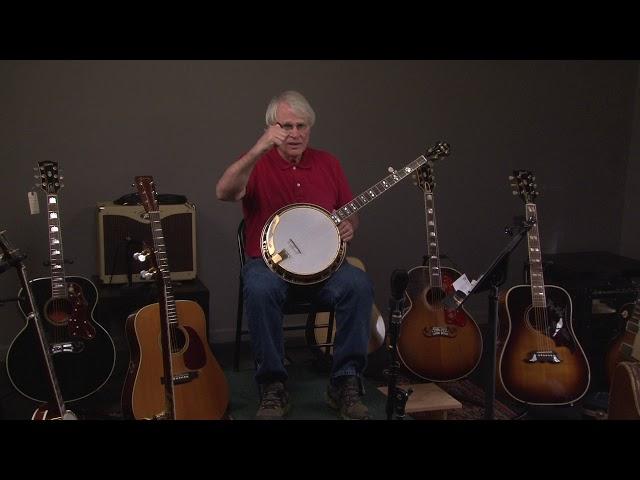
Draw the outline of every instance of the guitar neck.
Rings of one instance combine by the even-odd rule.
[[[163,355],[163,363],[165,380],[164,384],[165,394],[165,412],[171,419],[175,419],[173,372],[171,357],[172,347],[172,329],[178,325],[177,314],[166,251],[160,215],[160,211],[151,211],[149,215],[158,272],[158,287],[160,296],[161,324],[161,336]]]
[[[533,203],[527,203],[525,208],[526,210],[526,219],[535,221],[533,225],[527,233],[529,262],[530,280],[533,306],[546,308],[546,300],[540,243],[538,224],[538,219],[536,205]]]
[[[439,252],[435,214],[434,196],[432,192],[424,191],[425,215],[427,238],[427,247],[430,281],[430,285],[433,287],[442,287],[442,281],[439,258]]]
[[[335,223],[337,224],[346,219],[377,198],[383,193],[399,182],[418,168],[427,162],[427,158],[422,155],[400,170],[395,171],[382,180],[361,193],[355,197],[349,202],[335,211],[331,216]]]
[[[60,220],[59,198],[57,194],[47,194],[47,214],[49,238],[49,251],[50,267],[52,287],[52,298],[67,298],[65,279],[64,261]]]
[[[31,308],[31,312],[29,315],[33,320],[42,354],[44,359],[50,384],[54,395],[55,404],[58,410],[62,419],[66,412],[66,408],[63,399],[53,364],[52,356],[48,342],[45,337],[45,333],[43,329],[41,320],[36,302],[27,277],[26,268],[23,264],[20,264],[19,275],[23,289],[27,294],[29,304]]]

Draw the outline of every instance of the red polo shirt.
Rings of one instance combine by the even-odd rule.
[[[336,157],[326,152],[310,148],[305,149],[298,165],[294,165],[282,158],[275,146],[258,160],[251,173],[242,202],[245,222],[246,254],[252,257],[261,256],[260,239],[263,227],[272,214],[282,207],[296,203],[310,203],[322,207],[330,212],[341,207],[353,199],[352,193],[340,164]]]

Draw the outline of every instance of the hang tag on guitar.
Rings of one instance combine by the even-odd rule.
[[[477,282],[476,280],[469,281],[466,274],[462,274],[453,284],[453,288],[457,291],[463,292],[466,296],[473,288]]]
[[[37,193],[33,191],[29,191],[28,194],[28,201],[29,203],[30,211],[32,215],[41,213],[40,212],[39,203]]]

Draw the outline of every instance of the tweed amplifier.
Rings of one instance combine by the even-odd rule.
[[[145,282],[154,280],[143,280],[140,276],[140,271],[151,267],[149,261],[141,263],[133,259],[133,253],[142,249],[142,244],[153,245],[149,221],[143,205],[117,205],[112,202],[98,202],[97,207],[98,247],[98,268],[100,280],[106,284],[118,284],[127,283],[130,277],[132,282]],[[196,209],[194,204],[188,202],[183,204],[167,205],[159,205],[160,216],[172,280],[190,280],[195,278],[197,273],[196,262]]]

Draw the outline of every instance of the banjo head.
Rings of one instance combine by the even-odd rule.
[[[337,226],[332,219],[329,212],[318,206],[309,204],[297,204],[282,208],[269,219],[263,229],[261,240],[262,254],[265,261],[270,268],[288,281],[301,284],[316,283],[326,279],[341,263],[345,253],[345,249],[338,230]]]

